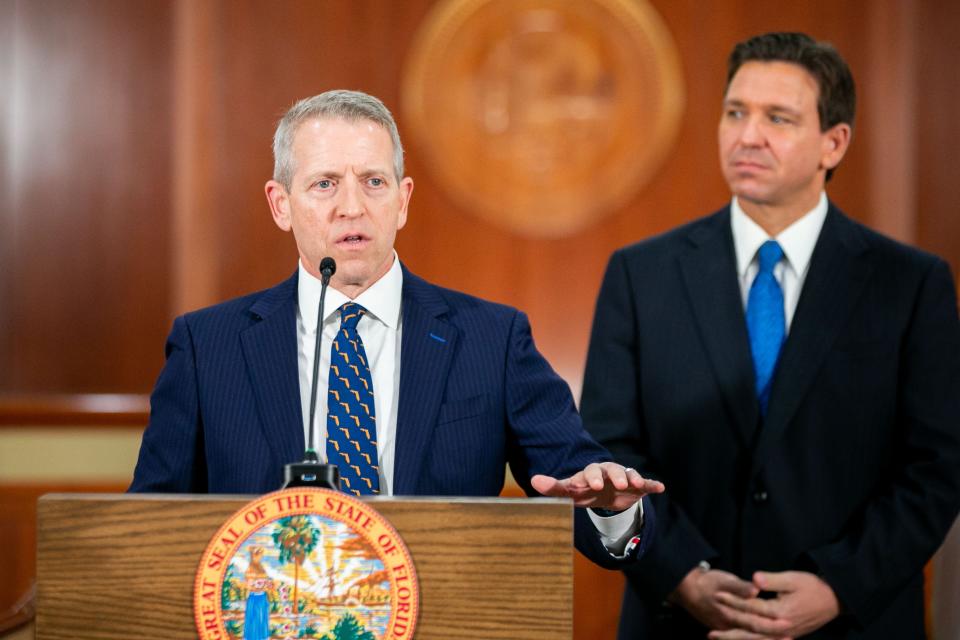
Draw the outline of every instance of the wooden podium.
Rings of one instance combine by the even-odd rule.
[[[214,532],[253,496],[85,494],[47,494],[38,502],[37,640],[70,639],[197,638],[193,609],[193,586],[199,560]],[[393,524],[407,544],[419,576],[421,609],[414,637],[422,640],[479,639],[523,640],[572,638],[573,596],[573,509],[569,501],[550,499],[519,499],[373,498],[370,504]]]

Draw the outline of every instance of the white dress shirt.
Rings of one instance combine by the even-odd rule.
[[[357,327],[369,363],[374,391],[380,488],[381,495],[392,495],[393,472],[397,423],[397,399],[399,394],[402,323],[401,305],[403,276],[399,261],[395,254],[392,269],[352,301],[366,308],[367,313],[359,320]],[[314,360],[317,319],[321,282],[307,271],[301,263],[299,267],[297,328],[299,381],[305,440],[308,444],[311,382]],[[314,448],[322,461],[326,461],[327,413],[328,380],[332,345],[340,325],[339,307],[351,299],[330,285],[326,292],[319,368],[318,372]]]
[[[816,206],[776,236],[772,238],[743,211],[735,196],[732,201],[730,218],[736,256],[737,271],[744,309],[747,305],[750,288],[759,269],[757,253],[761,245],[771,238],[779,243],[785,256],[774,268],[774,276],[780,285],[783,293],[785,311],[786,331],[789,331],[805,279],[809,270],[810,260],[827,214],[828,204],[825,192],[821,192],[820,198]]]

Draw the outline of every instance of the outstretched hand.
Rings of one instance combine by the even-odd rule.
[[[665,488],[662,482],[643,478],[635,469],[627,468],[614,462],[590,463],[581,471],[566,479],[558,479],[544,475],[536,475],[531,478],[531,483],[534,489],[543,495],[551,497],[565,497],[573,499],[575,506],[601,508],[621,511],[630,507],[647,494],[664,492]]]

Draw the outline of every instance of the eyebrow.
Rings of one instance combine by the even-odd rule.
[[[781,105],[770,105],[766,110],[772,112],[782,113],[796,117],[801,117],[802,113],[795,109]]]
[[[327,179],[335,179],[340,180],[345,176],[344,172],[332,169],[327,170],[320,170],[306,177],[305,182],[308,184],[312,184],[318,180]],[[374,176],[388,178],[393,174],[391,172],[377,168],[371,168],[357,174],[359,178],[363,179]]]
[[[798,118],[802,115],[800,111],[784,105],[776,104],[769,104],[767,105],[762,105],[763,110],[767,112],[774,112],[788,114]],[[744,107],[748,106],[746,103],[738,99],[725,99],[723,102],[723,108],[734,107]]]
[[[386,176],[391,173],[386,170],[378,168],[372,168],[357,174],[360,178],[365,178],[373,176]]]

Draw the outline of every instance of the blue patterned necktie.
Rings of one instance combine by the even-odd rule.
[[[379,494],[379,485],[375,407],[371,374],[362,341],[357,331],[357,324],[367,310],[349,301],[340,307],[341,324],[331,348],[331,364],[329,376],[327,432],[327,461],[339,467],[341,487],[344,491],[356,495]]]
[[[766,415],[773,377],[781,348],[785,338],[785,326],[784,303],[782,290],[773,273],[774,268],[784,255],[782,249],[776,241],[768,240],[758,249],[759,270],[753,282],[749,293],[746,314],[747,326],[755,371],[756,391],[762,415]]]

